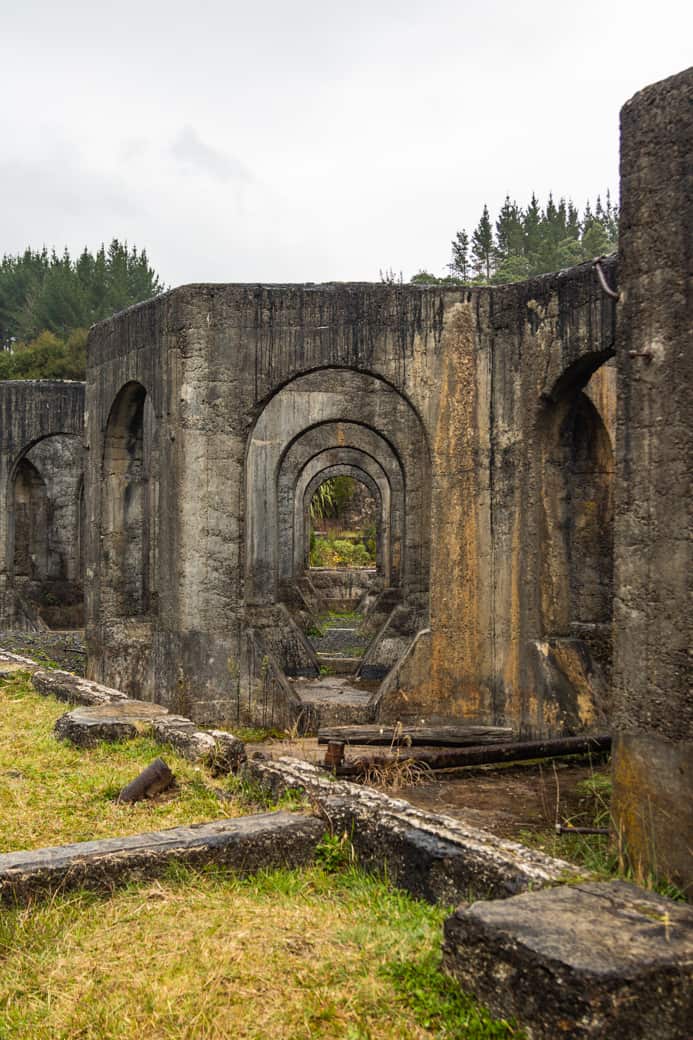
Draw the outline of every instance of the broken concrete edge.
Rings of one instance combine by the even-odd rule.
[[[444,922],[443,969],[498,1016],[515,1018],[533,1040],[554,1040],[558,1037],[585,1038],[619,1038],[673,1040],[687,1036],[693,1013],[693,908],[619,880],[566,886],[518,895],[504,901],[481,901],[459,909]]]
[[[34,672],[43,666],[29,658],[4,650],[0,649],[0,669],[4,663],[17,671],[21,670],[29,672]]]
[[[173,862],[197,869],[210,864],[222,865],[243,876],[267,869],[304,867],[314,862],[316,847],[325,833],[325,823],[313,816],[280,811],[192,825],[116,838],[103,839],[49,848],[13,852],[0,855],[0,905],[24,905],[34,899],[77,888],[110,891],[120,884],[152,880],[165,874]]]
[[[269,760],[256,754],[241,770],[242,775],[268,789],[275,798],[290,790],[302,791],[328,823],[333,833],[347,834],[352,843],[359,863],[364,869],[384,873],[393,884],[426,901],[452,906],[477,898],[505,898],[524,891],[584,879],[585,875],[573,865],[467,825],[447,816],[428,813],[368,787],[334,779],[313,765],[290,757]]]
[[[159,741],[172,747],[186,759],[206,765],[217,775],[236,771],[246,759],[244,743],[230,732],[219,730],[201,730],[187,717],[168,714],[168,709],[161,707],[162,714],[147,723],[133,726],[125,724],[120,735],[112,727],[111,734],[102,739],[131,739],[147,730]],[[35,662],[29,662],[33,667],[32,684],[39,694],[89,708],[112,704],[132,705],[138,703],[120,691],[66,671],[44,669]],[[71,739],[72,727],[69,712],[56,721],[56,734]],[[151,702],[141,702],[144,712],[151,712]]]

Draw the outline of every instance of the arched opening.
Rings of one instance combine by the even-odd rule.
[[[37,468],[25,457],[20,460],[15,472],[14,487],[14,539],[13,572],[16,585],[25,585],[34,582],[43,582],[47,576],[48,531],[48,508],[46,483]]]
[[[599,662],[607,679],[610,675],[612,650],[611,626],[613,593],[613,498],[614,464],[612,443],[601,415],[588,395],[589,388],[574,387],[546,410],[544,430],[544,469],[542,503],[542,613],[544,636],[582,641],[589,650],[592,659]]]
[[[314,455],[333,447],[350,448],[352,427],[364,432],[361,440],[369,445],[366,450],[383,470],[397,492],[397,552],[393,544],[393,572],[397,572],[404,593],[420,602],[427,602],[430,552],[430,470],[426,463],[426,437],[419,417],[407,400],[395,388],[376,377],[355,371],[324,369],[300,377],[281,389],[264,407],[249,438],[246,462],[246,523],[245,590],[246,604],[259,606],[278,602],[281,583],[292,573],[291,554],[285,552],[285,532],[290,531],[298,475]],[[359,415],[358,423],[350,418]]]
[[[363,569],[382,572],[384,567],[380,549],[383,524],[381,497],[377,488],[366,474],[354,475],[351,467],[343,467],[344,471],[321,474],[305,491],[305,509],[308,532],[308,550],[306,562],[307,569]]]
[[[8,498],[9,512],[9,554],[13,586],[18,596],[18,614],[22,624],[31,627],[44,624],[52,628],[80,628],[83,623],[83,587],[79,545],[79,492],[83,471],[82,445],[77,435],[55,434],[39,440],[26,449],[15,465],[11,478]]]
[[[310,530],[309,517],[310,499],[306,504],[305,499],[310,484],[312,494],[328,473],[332,476],[351,476],[364,482],[380,505],[377,522],[379,526],[376,562],[379,584],[384,588],[398,588],[401,581],[405,503],[402,465],[390,444],[373,430],[355,423],[322,423],[297,437],[282,459],[278,479],[278,557],[280,582],[285,593],[287,584],[300,579],[309,567]]]
[[[290,690],[301,712],[334,712],[352,720],[371,718],[379,682],[427,619],[430,566],[430,470],[426,432],[416,409],[398,389],[379,376],[346,368],[324,368],[299,376],[283,386],[266,402],[249,435],[245,465],[245,501],[244,606],[259,647],[252,653],[264,655],[295,681]],[[314,530],[312,562],[310,508],[324,481],[339,477],[351,478],[343,489],[366,486],[365,498],[377,503],[361,510],[364,522],[356,525],[328,508],[313,511],[324,525]]]
[[[102,601],[105,617],[138,618],[149,614],[154,605],[154,566],[155,542],[152,520],[152,497],[155,492],[155,483],[152,478],[155,423],[151,402],[144,387],[133,381],[123,387],[113,403],[107,425],[104,450],[101,528],[102,544]]]

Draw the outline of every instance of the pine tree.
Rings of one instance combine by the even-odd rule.
[[[449,271],[453,277],[457,277],[466,283],[469,279],[469,237],[465,229],[457,232],[455,238],[452,242],[452,259],[448,266]]]
[[[149,263],[145,250],[129,249],[114,238],[107,252],[103,246],[93,255],[85,248],[76,261],[72,260],[67,249],[61,255],[28,249],[20,256],[5,256],[0,263],[0,349],[10,350],[16,341],[25,342],[34,341],[44,329],[62,336],[68,336],[72,329],[84,328],[116,311],[161,293],[164,287]]]
[[[485,205],[478,226],[473,232],[471,244],[472,260],[476,276],[490,282],[494,246],[493,231],[487,204]]]
[[[495,253],[497,263],[501,263],[512,257],[521,257],[524,253],[524,236],[521,210],[516,201],[511,201],[507,194],[496,223],[496,242]]]

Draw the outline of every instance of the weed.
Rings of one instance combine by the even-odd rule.
[[[561,810],[561,795],[558,774],[554,764],[555,802],[555,824],[561,823],[566,828],[582,826],[608,828],[613,832],[608,835],[571,833],[568,828],[558,835],[555,831],[520,831],[520,839],[526,844],[537,847],[551,855],[566,860],[583,868],[590,876],[604,879],[619,878],[630,881],[675,900],[685,900],[685,895],[674,883],[653,874],[645,875],[629,866],[612,816],[610,803],[612,788],[610,772],[593,771],[591,775],[577,784],[575,790],[580,797],[576,812],[567,817]],[[548,822],[549,812],[544,810]]]
[[[334,873],[354,865],[356,860],[355,851],[349,836],[346,831],[340,835],[326,833],[316,847],[315,854],[316,862],[328,873]]]
[[[260,743],[271,740],[280,740],[285,738],[285,731],[270,727],[230,726],[221,725],[220,728],[228,730],[245,743]]]

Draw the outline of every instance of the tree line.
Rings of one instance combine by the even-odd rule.
[[[73,259],[66,248],[60,255],[54,251],[26,249],[23,254],[14,256],[4,255],[0,264],[0,379],[55,378],[83,379],[85,374],[87,330],[91,324],[127,307],[161,293],[165,288],[149,262],[146,252],[113,239],[108,248],[103,245],[94,253],[85,248],[78,258]]]
[[[613,204],[608,191],[604,204],[599,195],[593,208],[588,200],[582,215],[570,199],[561,198],[556,203],[551,193],[543,208],[534,194],[525,209],[507,195],[497,218],[493,221],[486,204],[476,226],[470,235],[466,229],[458,230],[452,242],[452,256],[448,265],[449,275],[441,278],[421,269],[410,281],[419,284],[500,284],[521,281],[534,276],[562,269],[616,250],[618,240],[618,207]]]

